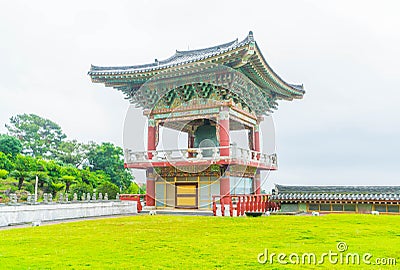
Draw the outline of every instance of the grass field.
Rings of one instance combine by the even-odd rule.
[[[395,269],[400,268],[400,216],[344,215],[329,215],[317,217],[307,216],[275,216],[255,218],[204,217],[182,216],[144,216],[138,216],[73,222],[54,225],[6,230],[0,231],[0,269],[125,269],[146,268],[162,269],[166,268],[177,269],[236,269],[240,268],[287,269],[319,268],[324,269]],[[341,240],[349,246],[347,252],[363,254],[368,252],[373,256],[370,260],[373,264],[376,258],[396,258],[398,266],[371,266],[362,263],[356,267],[352,265],[330,264],[327,257],[323,265],[285,265],[277,263],[276,258],[273,264],[260,264],[256,257],[267,248],[269,253],[284,253],[288,255],[295,252],[301,257],[303,253],[315,253],[318,259],[321,254],[330,251],[337,252],[337,244]]]

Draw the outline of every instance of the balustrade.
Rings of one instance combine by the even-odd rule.
[[[267,154],[247,149],[239,148],[234,145],[229,147],[215,147],[193,148],[184,149],[162,150],[140,151],[125,150],[125,159],[127,164],[143,163],[150,162],[184,162],[209,161],[216,162],[222,159],[225,160],[230,159],[230,160],[246,164],[253,163],[273,167],[277,167],[277,161],[276,154]],[[226,157],[224,156],[220,156],[221,149],[226,149],[229,148],[230,155]]]

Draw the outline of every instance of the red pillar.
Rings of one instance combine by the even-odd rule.
[[[254,128],[254,151],[259,152],[260,152],[260,138],[259,129],[259,125],[257,124]],[[259,160],[260,156],[261,155],[257,154],[257,160]]]
[[[225,174],[226,175],[221,176],[220,181],[220,187],[221,203],[228,204],[230,203],[230,180],[229,175]]]
[[[153,168],[149,168],[146,172],[146,206],[155,206],[155,177],[153,172]]]
[[[219,141],[220,147],[228,147],[226,148],[220,149],[220,155],[223,156],[229,156],[229,152],[230,140],[230,136],[229,132],[230,128],[229,121],[229,109],[228,107],[224,107],[222,111],[220,111],[218,122],[219,128]]]
[[[261,178],[260,180],[261,176],[259,170],[257,170],[257,172],[254,177],[254,193],[257,194],[261,194]]]
[[[156,150],[156,129],[154,119],[149,118],[148,123],[148,139],[147,143],[148,157],[150,159],[152,159],[153,155],[150,151],[152,150]]]

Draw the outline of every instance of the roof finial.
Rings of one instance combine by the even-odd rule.
[[[254,40],[253,33],[252,31],[249,31],[248,38],[253,41]]]

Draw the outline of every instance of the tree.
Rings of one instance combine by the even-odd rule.
[[[103,143],[100,145],[92,145],[89,150],[88,155],[88,160],[92,171],[96,171],[100,170],[107,174],[111,178],[111,182],[115,184],[119,187],[123,189],[127,188],[130,184],[132,179],[132,175],[124,167],[123,152],[121,147],[115,146],[111,143]]]
[[[22,151],[22,145],[20,141],[16,138],[12,136],[6,135],[0,135],[0,152],[2,152],[6,154],[9,154],[14,157]]]
[[[9,173],[7,170],[1,169],[0,170],[0,180],[2,178],[6,178],[6,177]]]
[[[11,176],[12,176],[19,180],[18,185],[18,189],[20,190],[25,180],[26,179],[30,179],[32,176],[32,172],[38,171],[37,170],[37,165],[34,158],[29,156],[24,156],[20,154],[19,153],[16,157],[15,162],[15,170],[11,172]]]
[[[36,156],[41,156],[50,158],[54,158],[56,155],[57,149],[62,141],[67,136],[62,131],[60,126],[52,121],[33,114],[22,114],[10,118],[10,124],[6,126],[10,135],[18,138],[22,142],[23,148],[22,152],[29,155]]]
[[[14,169],[15,165],[11,159],[10,159],[9,155],[7,155],[2,152],[0,152],[0,169],[6,169],[4,170],[10,171]]]
[[[65,185],[65,192],[69,192],[69,189],[72,184],[79,182],[81,182],[80,172],[78,169],[71,165],[69,165],[61,168],[61,180]]]
[[[96,190],[98,195],[98,193],[102,193],[103,195],[106,193],[108,194],[108,198],[111,199],[115,199],[117,194],[118,192],[119,194],[119,187],[112,183],[108,182],[104,182],[104,183],[98,186]]]
[[[89,146],[85,144],[81,143],[80,144],[77,140],[73,140],[71,141],[65,141],[61,142],[58,148],[57,155],[57,159],[64,163],[65,164],[69,164],[73,165],[78,168],[79,167],[81,167],[87,158],[87,154],[89,150]]]

